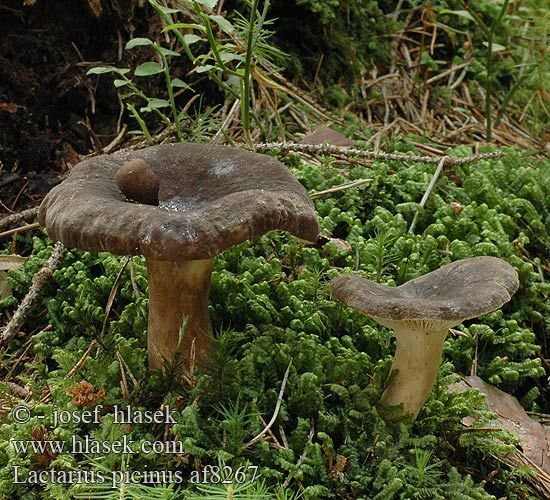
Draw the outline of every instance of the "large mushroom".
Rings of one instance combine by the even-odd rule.
[[[227,146],[180,143],[155,146],[132,152],[126,151],[90,158],[77,165],[67,179],[50,191],[41,204],[38,220],[47,230],[50,237],[67,245],[94,252],[104,251],[122,255],[145,255],[149,284],[148,348],[149,361],[151,369],[161,369],[179,355],[188,370],[193,351],[197,365],[202,367],[212,349],[211,326],[208,310],[208,298],[213,258],[224,249],[276,229],[285,230],[302,239],[316,241],[319,229],[316,213],[306,191],[282,163],[270,157]]]
[[[415,418],[430,394],[437,375],[445,339],[449,329],[464,321],[495,310],[510,300],[519,285],[518,276],[514,268],[502,259],[486,256],[482,256],[453,262],[425,275],[409,281],[400,286],[392,287],[382,285],[356,275],[346,274],[338,276],[331,281],[331,290],[337,298],[352,308],[370,316],[380,324],[394,330],[397,344],[389,382],[381,398],[382,402],[392,407],[402,406],[401,415]]]

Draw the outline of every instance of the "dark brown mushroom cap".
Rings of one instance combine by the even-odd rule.
[[[123,151],[86,160],[75,167],[67,179],[50,191],[41,204],[39,215],[39,223],[46,227],[51,238],[69,246],[91,251],[105,251],[117,254],[140,254],[160,260],[174,261],[212,258],[226,248],[276,229],[285,230],[302,239],[313,241],[317,238],[319,226],[313,205],[304,187],[293,177],[285,166],[273,158],[236,148],[216,145],[179,143],[156,146],[133,152]],[[117,186],[116,175],[119,168],[128,161],[142,159],[160,180],[159,206],[127,202],[124,195]]]
[[[331,290],[336,297],[349,306],[372,317],[384,320],[417,320],[447,322],[457,324],[464,320],[473,318],[497,309],[510,300],[519,285],[518,275],[514,268],[502,259],[488,256],[483,256],[456,261],[397,287],[391,287],[379,284],[359,276],[348,274],[341,275],[331,280]]]

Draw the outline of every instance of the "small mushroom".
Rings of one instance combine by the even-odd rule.
[[[117,187],[125,194],[127,199],[136,202],[145,204],[159,206],[159,196],[160,182],[157,176],[142,159],[134,159],[126,163],[118,169],[116,176]]]
[[[445,339],[449,329],[464,321],[495,310],[510,300],[519,285],[518,276],[513,267],[503,260],[495,257],[484,256],[456,261],[397,287],[388,287],[358,276],[349,274],[340,275],[331,281],[331,290],[336,297],[349,306],[371,317],[382,325],[394,330],[397,344],[389,382],[380,401],[392,407],[402,406],[401,415],[415,418],[430,394],[437,375]]]
[[[212,349],[211,326],[208,310],[208,298],[213,258],[224,249],[276,229],[285,230],[302,239],[316,241],[319,229],[316,213],[305,189],[289,172],[285,166],[273,158],[236,148],[214,145],[178,143],[151,147],[133,152],[124,152],[94,157],[77,165],[67,179],[48,193],[40,207],[39,221],[47,230],[52,239],[61,241],[67,246],[95,252],[105,251],[121,255],[145,255],[149,284],[148,351],[150,368],[159,369],[179,355],[188,371],[194,351],[196,364],[203,368]],[[179,331],[184,323],[185,327],[182,340]]]

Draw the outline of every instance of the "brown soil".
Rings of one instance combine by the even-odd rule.
[[[67,168],[79,161],[80,156],[95,149],[98,141],[106,145],[114,136],[121,107],[110,78],[89,78],[86,73],[89,68],[102,62],[116,63],[122,53],[119,40],[129,39],[128,30],[139,30],[139,24],[145,23],[149,13],[141,1],[105,0],[6,0],[0,6],[0,136],[0,212],[18,211],[36,204]]]

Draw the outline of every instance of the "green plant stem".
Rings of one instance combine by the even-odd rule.
[[[249,21],[249,29],[247,35],[247,45],[244,72],[242,76],[241,85],[242,90],[241,95],[241,111],[243,126],[248,143],[250,146],[252,142],[250,136],[250,102],[251,98],[250,94],[251,88],[251,69],[253,48],[255,39],[254,35],[257,11],[259,0],[253,0],[251,7],[251,11]]]
[[[485,108],[487,133],[486,131],[487,138],[487,142],[492,142],[492,125],[491,102],[493,87],[494,74],[493,55],[493,40],[495,31],[506,11],[509,1],[510,0],[505,0],[500,11],[498,16],[492,22],[489,30],[488,43],[487,66],[487,74],[486,97]]]
[[[181,130],[179,115],[177,110],[173,88],[172,84],[172,80],[170,74],[168,61],[165,55],[158,51],[162,61],[163,65],[163,70],[167,87],[170,105],[172,112],[175,125],[176,139],[179,143],[183,140],[183,136]]]
[[[173,24],[173,20],[164,12],[159,4],[154,0],[148,0],[150,4],[155,10],[160,17],[169,25]],[[179,30],[173,30],[173,31],[184,49],[188,57],[192,62],[196,59],[192,53],[182,34]]]
[[[493,45],[494,35],[496,30],[506,11],[509,0],[505,0],[498,15],[488,27],[481,17],[462,0],[462,5],[470,14],[475,22],[482,31],[487,39],[487,48],[488,46],[486,61],[487,76],[486,87],[485,105],[486,125],[486,139],[489,144],[492,140],[492,127],[491,100],[493,88],[494,73],[493,56]]]
[[[151,140],[151,136],[144,121],[139,114],[136,108],[132,104],[127,103],[128,108],[140,126],[145,136],[149,140]],[[144,94],[132,81],[123,75],[121,76],[128,82],[127,84],[133,94],[142,99],[148,103],[152,100]],[[154,113],[168,126],[171,124],[169,117],[156,108],[151,108]]]
[[[499,123],[501,119],[503,114],[507,108],[511,100],[518,90],[521,89],[524,83],[530,75],[524,73],[514,84],[507,93],[503,99],[499,107],[495,121],[495,125]]]
[[[144,121],[136,109],[132,104],[128,103],[126,105],[131,114],[137,122],[143,134],[148,142],[152,142],[152,137]]]
[[[209,17],[205,15],[200,6],[196,1],[194,4],[198,14],[200,17],[206,30],[206,35],[213,55],[220,70],[227,73],[231,75],[238,75],[238,73],[227,66],[224,62],[219,51],[218,47],[218,43],[214,34],[212,28]]]
[[[491,103],[493,76],[493,32],[492,29],[489,33],[488,44],[487,60],[486,64],[487,68],[487,76],[486,89],[485,104],[486,126],[486,139],[489,144],[492,140],[492,124]]]

